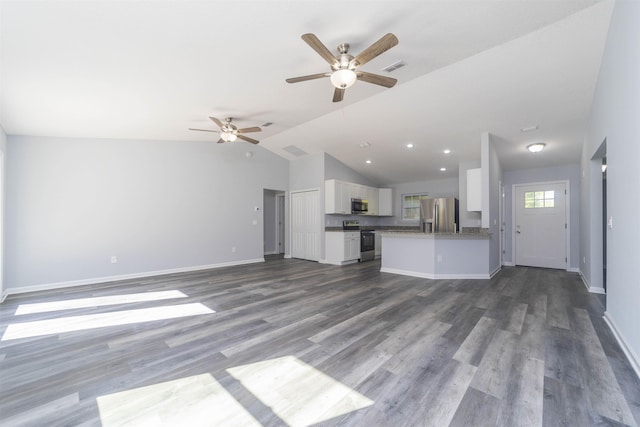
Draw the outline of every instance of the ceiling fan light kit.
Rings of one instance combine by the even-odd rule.
[[[392,87],[397,83],[397,79],[358,70],[360,67],[398,44],[398,40],[394,34],[388,33],[356,56],[348,55],[349,43],[343,43],[338,46],[338,55],[334,55],[313,33],[302,34],[301,38],[325,60],[332,67],[330,72],[285,79],[289,83],[294,83],[328,77],[335,88],[332,102],[339,102],[343,100],[345,90],[350,87],[358,80],[388,88]]]
[[[340,69],[333,72],[330,78],[331,82],[336,88],[345,89],[351,87],[355,83],[357,79],[357,75],[353,70],[347,69]]]

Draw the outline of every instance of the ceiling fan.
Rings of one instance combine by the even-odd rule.
[[[258,140],[245,136],[244,133],[258,132],[262,131],[260,127],[253,127],[238,129],[232,122],[232,117],[228,117],[224,119],[224,123],[215,117],[209,117],[220,129],[220,131],[215,130],[201,129],[189,128],[189,130],[198,131],[221,133],[221,136],[217,143],[230,142],[236,141],[237,138],[254,144],[259,144]]]
[[[286,79],[287,83],[294,83],[326,77],[330,77],[331,82],[335,86],[333,102],[339,102],[343,100],[345,90],[350,87],[358,80],[390,88],[396,84],[396,79],[362,71],[358,68],[398,44],[398,40],[394,34],[388,33],[356,56],[349,55],[349,44],[343,43],[338,46],[338,55],[333,55],[321,41],[312,33],[302,34],[301,38],[324,59],[331,65],[331,72],[322,73]]]

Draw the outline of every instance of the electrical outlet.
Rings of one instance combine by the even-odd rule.
[[[110,258],[110,262],[113,264],[117,263],[118,262],[117,257],[118,256],[112,255]]]

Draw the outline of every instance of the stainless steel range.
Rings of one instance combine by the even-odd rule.
[[[360,262],[369,261],[375,259],[375,232],[372,230],[362,230],[360,227],[359,220],[343,220],[343,230],[349,230],[351,231],[360,230]]]

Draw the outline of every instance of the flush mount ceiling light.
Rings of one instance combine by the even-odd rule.
[[[370,160],[366,160],[367,165],[368,164],[371,164],[373,162]]]
[[[407,146],[405,147],[410,149],[414,147],[414,144],[410,143],[408,143],[405,145]]]
[[[451,152],[451,150],[450,149],[447,149],[443,150],[443,153],[446,154],[450,154]]]
[[[542,151],[545,147],[545,144],[543,143],[535,143],[527,146],[527,148],[530,152],[535,153]]]
[[[443,172],[447,170],[445,167],[441,167],[440,170],[441,171]]]

